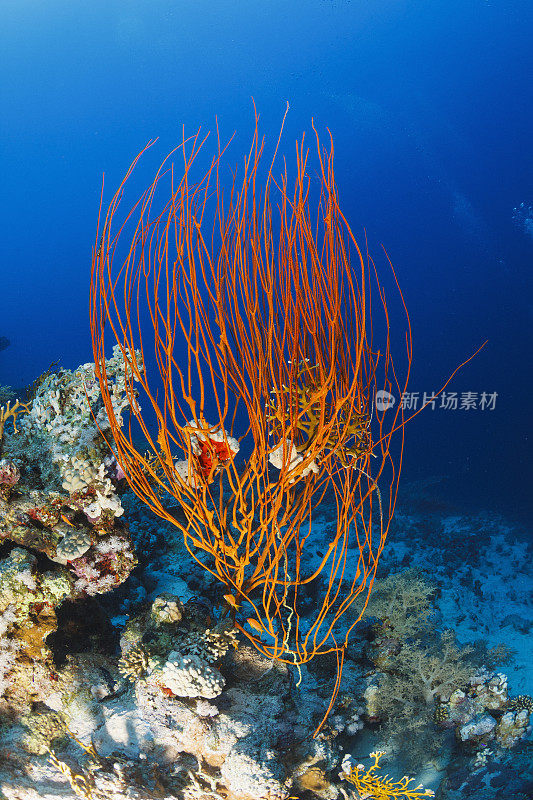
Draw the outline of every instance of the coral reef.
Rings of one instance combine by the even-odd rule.
[[[286,665],[270,663],[250,647],[236,647],[234,631],[222,620],[205,629],[205,619],[197,615],[194,602],[184,603],[168,595],[156,598],[148,609],[125,626],[121,642],[123,657],[118,663],[111,658],[85,654],[68,658],[66,666],[38,674],[31,699],[44,710],[35,715],[34,734],[11,727],[9,735],[19,739],[10,760],[22,759],[31,749],[33,770],[38,770],[45,785],[50,785],[52,771],[45,774],[45,754],[50,754],[56,782],[100,796],[104,786],[113,787],[114,796],[143,796],[142,786],[150,786],[146,774],[159,775],[168,798],[203,797],[207,789],[229,800],[286,800],[296,775],[305,776],[313,766],[326,775],[339,759],[338,748],[325,740],[316,741],[311,738],[313,719],[298,709],[298,694]],[[143,676],[124,668],[142,645],[145,655]],[[163,664],[179,662],[182,676],[165,679]],[[122,787],[112,772],[117,762],[124,766]],[[19,722],[27,719],[19,703]],[[7,739],[0,734],[0,754]],[[18,796],[7,791],[6,798]]]
[[[475,660],[476,648],[457,645],[454,630],[436,628],[435,587],[417,570],[410,569],[389,576],[379,584],[368,605],[367,613],[378,621],[372,627],[372,637],[364,652],[377,668],[364,693],[366,705],[366,718],[372,722],[384,723],[388,745],[401,754],[405,764],[419,766],[432,752],[435,756],[442,748],[443,741],[438,730],[454,730],[458,740],[470,753],[492,742],[504,748],[512,747],[528,731],[530,710],[528,697],[521,701],[508,698],[508,683],[505,675],[483,667]],[[506,655],[505,647],[485,652],[493,660]]]
[[[19,401],[3,410],[5,419],[11,418],[19,424],[6,438],[5,446],[9,457],[0,461],[0,541],[8,541],[44,554],[52,561],[67,567],[73,577],[71,598],[108,592],[126,579],[137,562],[126,527],[120,520],[124,512],[116,489],[120,474],[103,435],[107,422],[99,405],[99,390],[94,374],[94,365],[86,364],[71,372],[67,370],[47,374],[36,386],[34,398],[24,406],[20,421],[13,415],[21,413]],[[124,362],[116,354],[109,362],[113,384],[112,394],[119,415],[128,405],[125,389]]]
[[[530,718],[533,711],[533,699],[528,696],[509,697],[507,676],[502,673],[492,673],[484,669],[469,679],[469,688],[464,691],[456,690],[447,698],[443,698],[438,708],[438,720],[442,726],[454,728],[459,741],[472,750],[485,747],[489,742],[506,749],[513,747],[519,740],[524,738],[530,728]]]
[[[526,759],[533,700],[525,693],[513,697],[500,665],[509,648],[494,646],[461,647],[437,610],[441,591],[419,568],[392,572],[376,584],[358,635],[345,650],[342,688],[321,731],[312,736],[326,712],[336,678],[336,654],[324,655],[297,669],[257,652],[234,627],[232,615],[216,604],[213,581],[201,568],[184,567],[184,544],[128,494],[122,495],[116,464],[92,416],[76,406],[82,400],[71,384],[91,372],[85,367],[47,375],[36,387],[36,397],[55,397],[78,441],[92,444],[76,451],[74,442],[52,445],[45,425],[40,428],[31,406],[16,420],[18,434],[6,420],[4,457],[0,462],[0,792],[7,800],[75,799],[164,800],[340,800],[370,796],[384,800],[426,797],[439,782],[442,800],[457,800],[461,795],[486,800],[480,789],[494,773],[522,800],[528,793],[511,767]],[[446,781],[431,771],[413,779],[384,776],[378,752],[369,767],[357,766],[359,759],[376,747],[387,749],[392,775],[424,766],[438,753],[441,765],[449,758]],[[208,480],[230,456],[222,432],[210,444],[198,437],[197,451],[190,451]],[[302,609],[314,599],[315,586],[302,591]],[[309,558],[321,558],[319,537],[314,549]],[[141,563],[135,573],[134,541]],[[62,427],[52,404],[53,426]],[[343,757],[346,751],[361,754],[356,758]],[[125,408],[118,389],[117,406]]]
[[[3,706],[11,712],[21,713],[39,695],[37,677],[48,685],[55,670],[53,654],[48,644],[58,627],[57,611],[64,602],[108,592],[126,579],[137,562],[126,526],[120,519],[123,511],[116,490],[117,478],[114,460],[93,417],[90,399],[97,405],[98,391],[94,382],[94,367],[85,365],[72,372],[61,370],[35,382],[33,399],[23,404],[18,399],[2,407],[0,414],[5,456],[0,462],[0,628],[2,632],[0,680]],[[116,374],[117,407],[124,408],[123,380],[119,369]],[[93,393],[89,384],[92,369]],[[81,471],[73,477],[72,469]],[[62,483],[62,491],[54,490]]]
[[[214,698],[220,694],[226,681],[213,664],[226,654],[230,643],[236,645],[235,634],[230,625],[222,621],[212,630],[208,628],[203,631],[191,626],[191,619],[183,616],[182,605],[178,598],[167,595],[154,600],[149,616],[131,619],[121,637],[122,657],[119,663],[119,670],[132,681],[139,680],[145,684],[157,686],[170,696],[200,698]]]
[[[114,483],[118,477],[116,464],[104,436],[108,428],[107,416],[102,406],[99,386],[95,376],[94,364],[87,363],[72,371],[63,369],[47,374],[36,386],[33,397],[20,421],[20,435],[9,443],[12,453],[22,459],[27,455],[36,460],[44,483],[71,495],[91,489],[90,496],[78,499],[88,517],[97,520],[109,509],[117,517],[122,513],[119,500],[114,491]],[[128,368],[117,347],[106,363],[109,371],[111,400],[118,419],[122,422],[122,414],[129,404],[126,388],[126,372]],[[37,445],[39,458],[35,458]]]
[[[16,464],[10,462],[6,459],[0,459],[0,498],[5,501],[9,499],[13,489],[20,480],[20,473]]]
[[[60,567],[45,571],[39,570],[36,556],[20,548],[13,548],[7,557],[0,561],[0,631],[1,635],[0,658],[0,708],[18,707],[19,692],[26,690],[27,696],[25,702],[35,694],[30,687],[38,663],[43,670],[53,669],[51,652],[46,643],[48,635],[57,629],[57,619],[55,610],[72,592],[72,583],[67,571]]]
[[[366,771],[363,764],[359,764],[354,767],[349,759],[343,760],[340,776],[357,788],[360,797],[373,798],[377,800],[393,800],[397,798],[401,800],[419,800],[424,797],[433,797],[435,793],[428,789],[424,790],[421,785],[413,786],[415,780],[406,776],[397,781],[393,781],[388,775],[381,775],[377,772],[380,768],[380,760],[385,753],[384,751],[377,751],[369,754],[375,761]]]

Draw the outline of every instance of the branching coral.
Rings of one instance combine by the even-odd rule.
[[[427,624],[429,619],[433,612],[433,605],[431,601],[435,593],[435,587],[416,570],[413,569],[390,575],[379,582],[372,595],[366,609],[366,616],[373,616],[377,618],[384,632],[402,641],[409,637],[419,633]]]
[[[415,570],[408,570],[392,575],[380,583],[368,606],[368,612],[379,620],[374,629],[375,637],[367,652],[379,671],[374,682],[366,689],[367,714],[370,719],[385,722],[385,732],[393,749],[401,750],[403,760],[411,765],[418,764],[441,745],[435,723],[442,711],[442,701],[446,701],[453,692],[467,686],[475,668],[469,658],[473,651],[471,647],[461,647],[456,644],[454,632],[450,630],[440,631],[431,630],[428,624],[434,611],[435,587]]]
[[[428,631],[428,623],[434,610],[435,587],[416,570],[407,570],[389,576],[381,582],[373,594],[367,607],[367,614],[378,618],[376,637],[372,644],[370,655],[377,667],[385,673],[380,680],[380,691],[376,699],[382,709],[400,704],[406,716],[412,716],[413,706],[420,703],[432,706],[436,698],[447,697],[456,689],[468,683],[474,668],[468,657],[474,650],[470,647],[457,647],[453,630],[446,630],[440,633]],[[402,713],[401,709],[395,708],[395,715]]]
[[[360,800],[367,798],[374,800],[419,800],[424,797],[434,797],[434,791],[427,789],[423,789],[422,785],[413,786],[415,779],[405,776],[396,782],[387,775],[378,774],[380,758],[384,755],[384,751],[377,751],[369,754],[375,761],[366,771],[363,765],[358,765],[354,767],[346,760],[343,764],[343,770],[339,775],[353,785],[358,791]]]
[[[397,701],[404,694],[412,700],[420,698],[427,704],[432,705],[437,697],[447,697],[451,692],[467,683],[473,671],[473,666],[467,659],[472,650],[469,646],[460,648],[456,645],[454,631],[447,630],[442,633],[439,641],[432,646],[424,645],[421,640],[404,643],[396,658],[393,672],[382,684],[383,695],[388,695],[390,700]]]
[[[30,407],[26,404],[22,403],[18,399],[14,402],[8,401],[4,406],[0,407],[0,457],[2,453],[4,433],[5,424],[8,420],[12,421],[15,433],[17,432],[17,428],[16,424],[18,416],[28,411]]]
[[[439,729],[454,729],[458,739],[467,749],[481,747],[494,740],[507,749],[523,736],[529,722],[530,708],[508,698],[507,676],[479,667],[479,648],[457,646],[453,630],[431,631],[428,622],[433,611],[432,598],[435,588],[412,569],[389,577],[380,584],[370,601],[368,611],[380,621],[375,630],[376,636],[367,652],[379,671],[374,682],[366,689],[367,718],[385,723],[383,730],[388,739],[388,746],[401,752],[403,761],[417,766],[440,747]]]

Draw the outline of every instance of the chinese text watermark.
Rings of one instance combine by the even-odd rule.
[[[495,410],[498,392],[476,391],[453,392],[443,391],[438,394],[430,392],[417,392],[404,392],[400,399],[400,405],[403,410],[416,411],[423,408],[440,409],[450,411],[491,411]],[[396,397],[383,389],[376,393],[375,403],[378,411],[383,411],[393,407],[396,403]]]

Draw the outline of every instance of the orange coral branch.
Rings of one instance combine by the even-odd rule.
[[[110,427],[108,439],[133,491],[158,515],[180,528],[189,554],[223,584],[224,598],[237,614],[237,628],[265,656],[299,666],[320,653],[336,651],[340,672],[351,625],[339,645],[334,637],[334,627],[359,596],[366,606],[396,501],[403,443],[403,409],[376,409],[375,394],[380,389],[402,395],[408,379],[400,381],[391,359],[389,311],[373,260],[362,253],[339,206],[333,166],[333,142],[324,150],[314,125],[319,182],[310,180],[310,153],[303,138],[297,147],[294,185],[290,187],[287,167],[275,178],[273,158],[260,188],[260,169],[264,146],[259,137],[257,113],[255,132],[239,178],[235,172],[225,193],[220,135],[215,155],[206,161],[206,139],[199,132],[176,148],[182,159],[179,175],[166,157],[151,184],[120,222],[120,203],[141,154],[133,162],[100,224],[93,260],[90,300],[94,360]],[[109,331],[126,365],[125,390],[131,406],[129,427],[123,430],[104,356]],[[338,513],[315,564],[310,555],[315,514],[329,491]],[[165,494],[179,501],[187,522],[178,521],[165,507]],[[408,378],[412,352],[409,320],[400,291],[407,322],[406,373]],[[373,348],[381,305],[382,351]],[[311,590],[317,598],[314,609],[302,613],[302,604]],[[152,454],[142,455],[135,425]],[[396,455],[391,452],[393,431],[401,430]]]

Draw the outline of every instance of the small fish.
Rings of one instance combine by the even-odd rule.
[[[229,594],[225,594],[224,597],[229,606],[233,608],[238,610],[239,606],[234,595]]]

